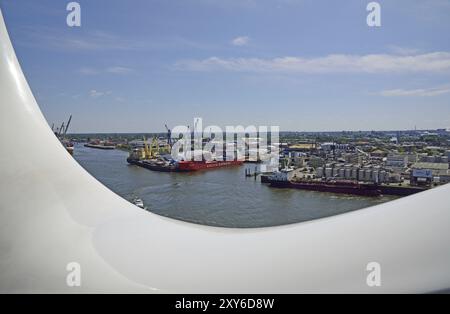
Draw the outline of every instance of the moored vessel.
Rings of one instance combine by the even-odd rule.
[[[100,149],[107,150],[111,150],[115,149],[115,144],[107,141],[103,141],[95,140],[94,141],[90,141],[90,142],[85,144],[84,146],[86,147]]]
[[[286,168],[271,175],[265,178],[264,182],[270,183],[270,187],[279,188],[289,188],[323,192],[338,193],[362,196],[381,196],[382,193],[378,185],[372,184],[362,184],[357,181],[351,180],[340,180],[332,179],[328,180],[324,179],[311,179],[297,178],[294,174],[294,169],[290,168]]]
[[[334,180],[328,181],[308,180],[286,181],[278,181],[274,180],[270,182],[270,186],[278,188],[290,188],[314,191],[348,194],[352,195],[367,196],[381,196],[381,192],[377,185],[367,185],[369,184],[362,185],[357,182],[352,181]]]
[[[195,171],[211,169],[217,168],[234,166],[238,166],[243,164],[243,161],[238,160],[222,161],[207,161],[203,160],[201,161],[179,161],[178,164],[178,171],[182,172]]]

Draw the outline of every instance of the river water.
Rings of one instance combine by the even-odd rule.
[[[225,168],[199,172],[187,173],[169,173],[157,172],[127,164],[126,159],[129,153],[118,150],[103,150],[87,148],[80,144],[75,144],[74,157],[88,172],[113,191],[129,201],[138,196],[143,200],[149,211],[160,215],[191,222],[207,225],[229,227],[263,227],[287,224],[325,217],[382,203],[395,198],[386,196],[374,198],[354,196],[308,191],[285,189],[275,189],[260,183],[259,179],[245,178],[245,167],[250,168],[254,172],[255,164],[247,164],[239,167]]]

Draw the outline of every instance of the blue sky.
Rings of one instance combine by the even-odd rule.
[[[282,130],[314,131],[331,130],[375,130],[450,127],[450,0],[409,0],[381,1],[382,27],[372,29],[366,25],[366,5],[371,1],[359,0],[336,1],[308,0],[129,0],[80,0],[82,26],[71,28],[66,25],[66,6],[69,1],[56,0],[0,0],[0,4],[17,54],[34,93],[49,123],[60,123],[73,113],[72,132],[144,132],[163,131],[165,125],[193,124],[193,117],[202,117],[205,125],[279,125]]]

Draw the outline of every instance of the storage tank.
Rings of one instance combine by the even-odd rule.
[[[372,177],[372,181],[376,183],[380,183],[379,172],[378,170],[374,170],[373,173]]]
[[[345,178],[347,179],[351,179],[352,177],[352,168],[348,167],[345,169]]]
[[[358,178],[358,176],[359,168],[355,167],[353,167],[351,171],[352,172],[351,176],[353,177],[351,178],[357,180]]]
[[[324,175],[324,168],[322,167],[318,167],[316,171],[317,178],[318,177],[323,177]]]
[[[371,181],[372,179],[372,170],[368,169],[365,169],[364,172],[364,180],[367,181]]]

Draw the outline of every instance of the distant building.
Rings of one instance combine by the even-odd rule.
[[[398,144],[399,142],[398,137],[392,137],[390,140],[391,144],[392,143]]]
[[[309,163],[308,163],[310,167],[316,168],[324,166],[325,162],[325,160],[323,158],[315,156],[311,156],[309,159]]]
[[[449,160],[448,156],[423,156],[420,158],[420,162],[433,163],[448,163],[449,161]]]
[[[405,155],[407,158],[408,163],[414,163],[418,162],[418,154],[416,153],[406,153]]]
[[[430,185],[433,181],[433,174],[432,170],[428,169],[413,169],[410,179],[411,186],[412,185]]]
[[[417,162],[412,167],[412,171],[410,179],[412,185],[430,185],[433,183],[447,183],[449,179],[449,163],[439,163],[421,162]]]
[[[144,141],[142,140],[131,140],[133,141],[129,141],[128,144],[133,148],[143,148],[144,146]]]
[[[350,148],[349,144],[339,144],[331,142],[327,142],[329,143],[324,143],[320,144],[320,148],[325,151],[329,152],[335,150],[339,150],[344,151],[349,149]]]
[[[400,155],[396,155],[390,154],[392,155],[388,155],[386,159],[386,166],[389,167],[394,167],[403,168],[407,167],[408,161],[408,157],[405,155],[404,154]]]
[[[371,157],[380,158],[386,157],[387,155],[388,154],[384,151],[378,149],[376,150],[375,150],[370,153]]]
[[[358,155],[360,154],[354,153],[345,153],[340,157],[342,157],[345,162],[345,163],[350,164],[360,164],[361,162],[361,156]]]
[[[443,172],[439,175],[439,183],[441,184],[445,184],[450,183],[450,171],[445,172],[447,173]]]
[[[415,163],[412,167],[412,169],[427,169],[439,171],[440,170],[447,170],[449,169],[449,165],[444,163],[439,163],[421,162],[417,162],[419,163]]]
[[[296,144],[293,144],[288,146],[285,150],[285,151],[292,152],[290,151],[303,152],[308,152],[317,148],[317,145],[314,143],[300,143]]]
[[[289,165],[297,167],[302,167],[306,166],[306,154],[302,152],[296,151],[287,151],[286,154],[286,158],[290,159],[289,160]]]

